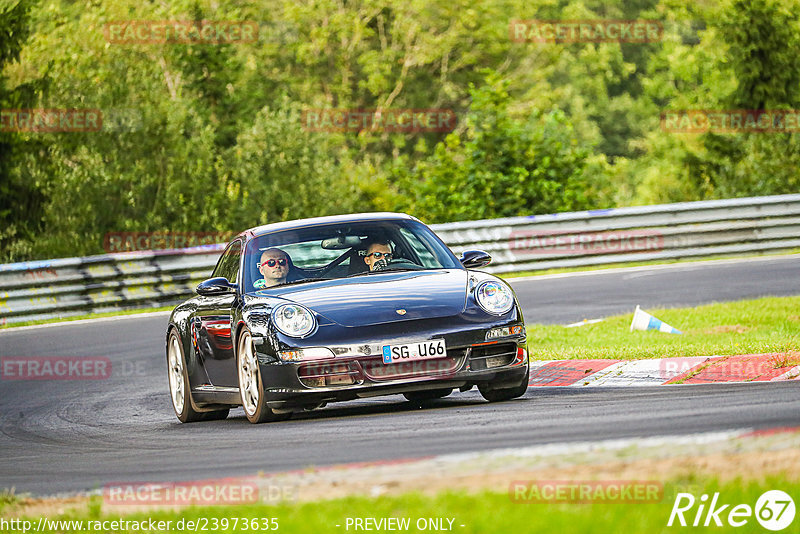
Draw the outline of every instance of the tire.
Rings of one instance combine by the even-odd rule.
[[[167,354],[168,377],[173,408],[178,419],[183,423],[195,422],[205,420],[207,413],[199,412],[194,409],[182,343],[176,330],[172,329],[168,337]]]
[[[274,413],[266,404],[264,399],[265,395],[258,362],[254,352],[251,333],[245,328],[239,337],[237,345],[236,357],[240,396],[246,417],[253,424],[285,420],[291,417],[291,413],[281,414]]]
[[[529,378],[529,366],[528,366],[524,377],[519,384],[507,388],[497,389],[493,388],[491,383],[477,385],[479,390],[484,399],[490,402],[501,402],[510,400],[523,396],[527,390]]]
[[[439,389],[403,393],[403,395],[409,402],[422,402],[434,400],[442,398],[452,393],[452,388],[445,388]]]

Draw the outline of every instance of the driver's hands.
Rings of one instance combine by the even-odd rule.
[[[388,266],[388,262],[386,258],[381,258],[381,259],[374,262],[373,267],[373,271],[380,271],[386,269]]]

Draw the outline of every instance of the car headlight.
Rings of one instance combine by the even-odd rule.
[[[514,304],[514,298],[511,290],[502,283],[497,281],[487,281],[480,284],[475,291],[476,299],[481,308],[489,313],[497,315],[502,315],[511,310]]]
[[[315,320],[313,314],[306,308],[302,306],[294,304],[284,304],[275,308],[272,314],[273,323],[278,330],[284,334],[293,337],[304,337],[314,330],[315,326]]]

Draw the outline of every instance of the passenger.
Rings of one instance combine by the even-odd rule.
[[[366,254],[364,260],[370,271],[382,270],[386,268],[393,257],[393,256],[389,242],[385,240],[372,240],[366,250]]]
[[[269,248],[262,253],[258,266],[259,272],[264,276],[263,281],[257,281],[255,286],[261,289],[270,287],[285,283],[289,271],[290,263],[290,259],[288,255],[278,248]]]

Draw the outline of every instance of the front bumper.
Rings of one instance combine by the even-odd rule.
[[[350,349],[361,350],[370,354],[354,354],[340,346],[328,347],[338,353],[333,359],[304,362],[285,362],[272,358],[259,358],[267,405],[273,410],[312,407],[329,402],[342,401],[430,389],[457,388],[465,391],[479,384],[491,382],[494,387],[517,384],[527,375],[528,359],[524,336],[488,342],[483,341],[455,347],[448,343],[447,356],[439,359],[419,360],[385,365],[375,347],[380,345],[364,344]]]

